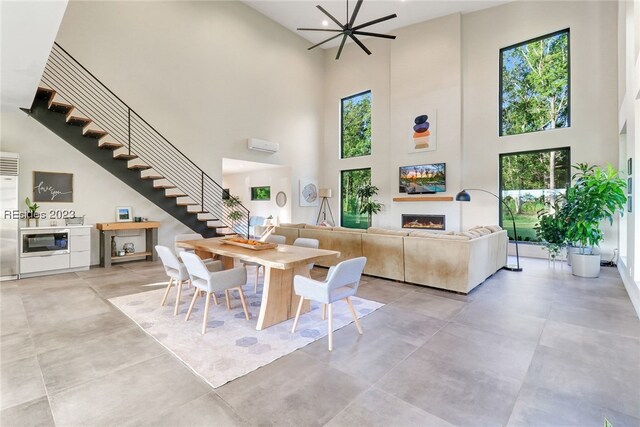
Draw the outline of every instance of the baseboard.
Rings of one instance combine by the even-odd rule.
[[[640,289],[636,283],[632,280],[628,273],[628,269],[623,260],[619,258],[617,266],[622,279],[626,290],[630,298],[638,316],[640,319]]]

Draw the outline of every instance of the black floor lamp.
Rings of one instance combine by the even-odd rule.
[[[327,214],[326,210],[328,208],[331,219],[331,226],[335,225],[335,221],[333,217],[330,205],[327,199],[332,197],[332,190],[330,189],[323,188],[319,190],[319,195],[322,199],[318,216],[316,222],[317,225],[320,220],[320,216],[323,215],[323,221],[327,221]]]
[[[503,268],[510,271],[515,271],[520,272],[524,269],[520,268],[519,259],[518,242],[517,231],[515,223],[515,218],[512,212],[507,203],[496,195],[486,190],[480,189],[464,189],[457,194],[455,200],[463,202],[471,202],[471,197],[467,191],[478,191],[486,193],[491,195],[497,198],[504,205],[511,216],[512,220],[514,236],[514,240],[516,252],[516,258],[517,262],[516,266],[507,264]]]

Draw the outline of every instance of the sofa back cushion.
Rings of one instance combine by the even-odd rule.
[[[340,227],[339,226],[331,228],[335,231],[345,232],[352,233],[364,233],[368,230],[362,229],[356,229],[344,227]]]
[[[405,231],[393,230],[384,229],[382,228],[370,227],[367,231],[367,233],[372,234],[390,235],[403,236],[407,236],[409,233]]]
[[[294,228],[305,228],[306,223],[280,223],[279,227]]]

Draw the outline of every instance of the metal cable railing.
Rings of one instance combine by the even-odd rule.
[[[175,191],[186,195],[195,203],[199,203],[202,210],[214,216],[237,233],[249,236],[249,210],[240,203],[229,202],[225,197],[223,188],[177,148],[58,44],[55,42],[43,74],[42,81],[108,134],[116,142],[124,146],[118,149],[135,156],[176,187]]]

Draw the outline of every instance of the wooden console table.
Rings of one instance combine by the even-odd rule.
[[[130,261],[145,257],[147,261],[157,261],[157,255],[154,248],[157,244],[158,240],[158,229],[161,223],[152,221],[146,222],[125,222],[103,223],[97,223],[96,227],[100,232],[100,266],[107,268],[111,267],[112,262]],[[146,245],[145,252],[137,252],[120,256],[111,256],[111,242],[112,238],[118,230],[141,230],[145,229]]]

